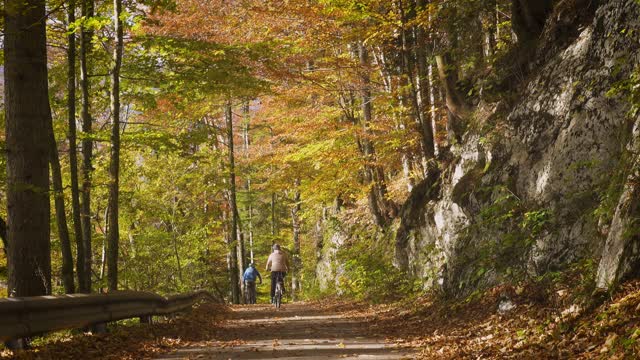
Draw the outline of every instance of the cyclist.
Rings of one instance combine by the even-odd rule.
[[[275,292],[276,283],[278,280],[278,278],[282,278],[283,290],[284,293],[284,278],[288,269],[288,260],[286,254],[283,252],[278,244],[274,244],[272,248],[273,251],[270,255],[267,261],[266,268],[267,271],[271,270],[271,292],[270,290],[271,302],[273,303]]]
[[[259,284],[262,284],[262,278],[259,272],[256,268],[254,263],[251,263],[249,267],[245,271],[243,275],[243,279],[245,283],[245,288],[249,297],[249,303],[255,303],[256,293],[256,279],[259,279]]]

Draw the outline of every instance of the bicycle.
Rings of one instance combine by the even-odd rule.
[[[274,298],[274,305],[277,310],[281,307],[283,294],[284,284],[284,280],[282,276],[283,275],[278,275],[276,281],[275,291]]]
[[[247,281],[245,283],[245,303],[248,304],[256,304],[256,283]]]

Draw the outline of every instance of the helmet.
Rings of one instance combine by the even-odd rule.
[[[255,263],[250,263],[249,266],[251,267],[255,267]]]
[[[272,248],[275,252],[275,250],[280,250],[280,246],[278,244],[274,244],[272,247]]]

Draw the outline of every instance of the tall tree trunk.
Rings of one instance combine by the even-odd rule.
[[[245,303],[246,298],[245,295],[246,290],[244,284],[242,276],[246,267],[245,249],[244,242],[244,234],[240,226],[237,231],[237,236],[238,236],[236,244],[237,244],[237,252],[238,260],[237,265],[239,277],[240,299],[241,303]]]
[[[460,142],[462,139],[462,134],[464,130],[463,118],[470,112],[464,98],[457,89],[457,76],[455,67],[449,54],[444,54],[435,56],[441,85],[444,89],[449,121],[448,123],[449,139],[450,142]]]
[[[109,226],[109,220],[108,216],[109,210],[108,204],[104,213],[104,227],[102,233],[106,235],[102,238],[101,254],[100,271],[99,278],[100,280],[104,279],[106,267],[107,257],[107,239],[106,234],[108,230]],[[99,211],[96,213],[97,217],[96,221],[98,224],[101,220],[98,214]],[[102,287],[99,292],[102,293]]]
[[[91,292],[91,275],[93,258],[92,249],[91,194],[91,183],[93,147],[93,142],[90,137],[92,130],[92,119],[90,113],[90,83],[88,71],[89,66],[88,61],[88,57],[91,47],[91,39],[93,35],[92,31],[88,30],[83,21],[83,25],[80,35],[80,74],[81,78],[80,82],[82,98],[82,107],[81,111],[82,125],[82,130],[84,137],[82,141],[83,174],[81,213],[82,237],[84,254],[83,258],[84,264],[84,278],[79,281],[79,291],[85,293]],[[93,17],[93,0],[82,0],[82,16],[86,19]],[[80,236],[76,233],[76,237]]]
[[[245,298],[245,288],[243,282],[242,275],[246,266],[246,258],[244,234],[243,228],[240,216],[238,211],[237,200],[237,193],[236,196],[236,207],[235,211],[237,232],[236,233],[237,237],[236,241],[237,253],[238,258],[237,261],[237,265],[239,277],[240,297],[241,302],[244,302]]]
[[[179,252],[178,237],[179,233],[178,232],[178,228],[175,223],[176,219],[176,212],[178,205],[178,200],[176,196],[174,196],[173,199],[172,211],[172,215],[170,227],[170,230],[172,234],[173,246],[174,254],[176,261],[178,276],[179,282],[180,280],[180,285],[184,284],[183,271]]]
[[[53,187],[53,192],[55,208],[55,214],[61,248],[62,258],[62,268],[61,268],[63,284],[66,293],[70,294],[75,292],[73,265],[73,261],[70,238],[67,221],[61,171],[59,156],[53,127],[50,125],[48,130],[50,141],[50,163]]]
[[[48,93],[48,79],[45,23],[46,17],[44,0],[31,0],[17,1],[5,0],[4,63],[4,91],[6,130],[7,170],[7,199],[8,221],[7,241],[9,245],[8,268],[8,292],[10,296],[33,296],[50,294],[51,290],[50,228],[49,173],[48,164],[50,148],[48,129],[52,122]]]
[[[494,55],[494,51],[496,44],[496,26],[495,17],[496,9],[497,5],[496,0],[490,0],[486,2],[483,10],[480,15],[480,20],[482,24],[483,54],[485,61],[490,59]]]
[[[68,112],[68,123],[69,159],[71,183],[72,215],[77,253],[76,264],[76,269],[79,287],[85,289],[84,283],[86,278],[85,255],[82,233],[79,196],[77,146],[76,135],[76,71],[75,67],[76,59],[76,38],[75,31],[69,31],[76,20],[75,15],[76,4],[75,0],[69,0],[68,7],[68,21],[69,27],[67,56],[68,60],[67,106]]]
[[[447,136],[450,143],[457,143],[461,142],[463,133],[466,125],[464,121],[470,110],[466,102],[466,98],[460,92],[457,87],[459,70],[454,57],[455,51],[459,46],[459,27],[455,26],[455,22],[449,22],[443,27],[441,36],[438,45],[440,52],[435,58],[441,87],[445,95],[444,97],[447,110],[448,123],[447,124]],[[455,19],[458,15],[456,6],[449,6],[448,16]]]
[[[245,184],[245,190],[249,199],[248,204],[246,209],[248,224],[245,230],[247,233],[244,239],[248,238],[249,242],[249,253],[248,262],[253,264],[253,235],[252,212],[253,210],[251,196],[251,179],[250,175],[251,171],[249,170]],[[243,102],[242,108],[243,120],[243,152],[245,160],[249,158],[250,137],[249,133],[250,129],[250,105],[248,100]]]
[[[276,238],[275,237],[278,232],[278,230],[276,218],[276,206],[277,202],[276,193],[272,191],[271,196],[270,206],[271,216],[270,220],[272,238]],[[276,240],[272,240],[272,244],[274,241]]]
[[[398,71],[399,79],[398,100],[403,110],[393,116],[397,116],[396,126],[403,131],[407,129],[407,118],[411,118],[414,123],[419,125],[421,121],[419,115],[417,99],[412,77],[411,61],[409,57],[409,50],[406,41],[406,32],[403,27],[401,38],[402,47],[401,56],[402,61]],[[407,179],[408,185],[408,190],[410,193],[415,185],[415,179],[412,173],[413,167],[408,152],[404,150],[401,160],[404,174]],[[424,150],[419,153],[419,157],[426,163],[425,152]],[[411,116],[407,116],[407,110]]]
[[[248,229],[249,235],[250,257],[250,263],[253,264],[255,260],[254,259],[254,248],[253,227],[253,208],[251,204],[250,203],[248,210]]]
[[[402,1],[399,2],[400,15],[402,24],[401,39],[402,50],[403,80],[409,93],[407,95],[410,99],[411,106],[413,110],[414,120],[418,127],[421,140],[422,154],[424,163],[433,158],[434,156],[433,133],[421,105],[421,101],[424,101],[424,93],[421,92],[423,88],[426,71],[426,54],[422,52],[425,50],[424,31],[421,27],[414,28],[415,39],[411,42],[409,36],[410,33],[407,27],[408,20]],[[417,67],[417,80],[414,74],[414,56]],[[417,4],[410,2],[411,6],[424,6],[424,4]]]
[[[232,292],[232,300],[234,304],[240,304],[240,280],[238,268],[238,254],[236,241],[238,240],[238,216],[236,198],[236,186],[235,163],[234,145],[233,122],[233,117],[231,104],[230,100],[226,102],[224,110],[227,130],[228,151],[229,171],[229,202],[231,221],[230,228],[229,241],[230,277],[230,284]]]
[[[423,149],[427,162],[435,157],[435,148],[434,133],[430,114],[431,102],[431,98],[429,94],[429,71],[427,57],[427,37],[425,33],[425,29],[421,26],[417,26],[415,30],[415,54],[418,74],[417,79],[418,95],[419,93],[418,111],[420,115],[420,126]],[[426,6],[426,0],[416,0],[416,6],[418,10],[424,10]]]
[[[271,192],[271,200],[270,204],[271,216],[271,224],[272,246],[275,242],[275,238],[278,233],[279,235],[279,229],[278,227],[276,206],[277,204],[277,196],[275,192]],[[273,142],[274,141],[270,141],[270,149],[272,154],[274,153],[273,146]],[[270,135],[272,140],[274,136],[273,128],[270,128]],[[270,165],[272,174],[274,171],[274,167],[273,163]]]
[[[119,219],[119,169],[120,147],[120,71],[122,62],[123,48],[123,24],[120,16],[122,12],[122,0],[114,0],[114,8],[115,42],[113,54],[113,64],[111,78],[111,101],[112,123],[111,144],[109,174],[110,178],[109,189],[109,208],[108,217],[109,225],[107,235],[108,243],[107,266],[108,287],[109,291],[117,291],[118,283]]]
[[[384,90],[388,93],[390,97],[394,97],[394,87],[392,71],[393,64],[389,64],[388,57],[382,49],[376,49],[379,51],[374,51],[373,54],[375,60],[380,66],[380,73],[382,81],[384,85]],[[409,151],[403,150],[401,152],[401,159],[403,171],[403,174],[407,183],[407,191],[411,192],[415,184],[415,180],[412,171],[412,164]],[[403,111],[393,110],[393,114],[394,124],[397,130],[401,131],[405,131],[407,127]],[[398,98],[402,108],[406,108],[406,97],[403,92]],[[400,88],[406,88],[406,83],[405,78],[401,76]]]
[[[294,197],[293,199],[294,203],[291,209],[292,229],[293,245],[292,264],[293,262],[292,275],[292,285],[291,292],[294,302],[301,287],[300,280],[301,261],[300,252],[301,247],[300,244],[300,237],[301,227],[299,214],[301,209],[301,197],[299,189],[300,185],[300,179],[296,177],[294,184]]]
[[[249,203],[247,208],[248,218],[248,224],[247,228],[249,243],[249,263],[254,263],[254,254],[253,231],[253,211],[251,189],[251,178],[248,174],[246,184],[246,189],[249,199]],[[243,132],[243,149],[245,158],[248,160],[251,141],[250,140],[250,101],[245,101],[242,108],[244,121]]]
[[[370,186],[368,198],[371,212],[377,225],[383,227],[387,225],[391,218],[394,212],[393,205],[388,202],[386,183],[384,176],[384,170],[377,163],[374,145],[368,137],[371,133],[370,128],[373,111],[370,86],[369,63],[368,51],[362,42],[358,42],[358,54],[360,65],[363,67],[361,75],[361,99],[362,121],[364,136],[360,141],[362,145],[362,151],[365,158],[365,174],[367,178],[367,182]]]
[[[172,237],[173,241],[173,245],[174,255],[176,259],[177,268],[178,272],[178,278],[180,282],[180,285],[184,284],[182,267],[179,252],[178,242],[177,237],[178,237],[174,230]]]

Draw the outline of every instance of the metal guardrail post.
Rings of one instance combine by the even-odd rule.
[[[107,323],[101,322],[103,323],[97,323],[90,326],[90,330],[92,334],[105,334],[108,332],[107,329]]]

